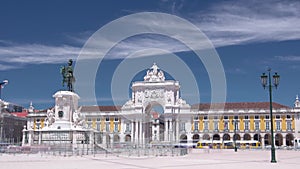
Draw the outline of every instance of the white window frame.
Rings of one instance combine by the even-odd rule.
[[[185,122],[181,122],[179,128],[180,126],[180,131],[185,131]]]
[[[106,124],[105,128],[107,132],[110,132],[110,123],[108,122],[106,122]]]
[[[219,130],[219,122],[218,121],[214,121],[214,130]]]
[[[245,127],[245,130],[249,130],[249,121],[245,121],[244,123]]]
[[[276,130],[281,130],[281,122],[280,121],[276,121]]]
[[[126,124],[125,132],[131,132],[131,124],[132,123],[128,122]]]
[[[194,130],[197,131],[199,130],[199,121],[194,121]]]
[[[224,130],[229,130],[229,127],[228,126],[229,122],[228,121],[224,121]]]
[[[270,121],[266,121],[266,130],[270,130]]]
[[[114,132],[118,132],[118,122],[114,122]]]
[[[256,130],[260,130],[260,122],[259,121],[255,121],[254,124],[255,131]]]
[[[287,130],[292,130],[292,122],[290,121],[285,122],[288,124],[286,124],[287,126]]]
[[[209,130],[208,120],[207,122],[206,120],[203,124],[204,126],[204,130]]]

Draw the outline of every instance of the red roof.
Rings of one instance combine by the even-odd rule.
[[[220,109],[224,107],[225,110],[230,110],[253,109],[269,109],[270,103],[268,102],[230,102],[232,103],[228,102],[226,103],[211,103],[213,104],[208,103],[204,103],[196,104],[192,105],[192,109],[205,110],[209,110],[211,106],[212,108],[213,109]],[[274,102],[273,101],[272,107],[273,105],[273,109],[290,109],[290,107]]]
[[[101,111],[105,111],[103,112],[108,111],[119,111],[121,110],[121,106],[82,106],[81,112],[90,112]]]
[[[28,114],[29,113],[25,110],[21,111],[23,112],[12,112],[10,113],[18,117],[26,117]]]

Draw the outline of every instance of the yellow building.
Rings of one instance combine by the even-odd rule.
[[[194,144],[201,140],[209,141],[217,141],[222,142],[227,141],[238,140],[242,141],[255,140],[260,142],[263,147],[267,146],[271,144],[271,124],[270,117],[269,102],[250,102],[215,104],[196,104],[191,106],[182,99],[180,95],[180,85],[178,81],[172,80],[165,80],[164,74],[155,63],[145,74],[144,81],[133,82],[131,87],[132,91],[131,95],[131,99],[121,106],[82,106],[81,113],[85,118],[86,128],[98,131],[97,138],[98,144],[103,144],[103,146],[114,146],[123,143],[128,143],[139,146],[154,143],[189,143]],[[295,137],[299,130],[299,122],[300,104],[297,96],[294,109],[278,103],[273,103],[273,122],[275,145],[279,147],[284,146],[293,146]],[[28,114],[28,128],[35,130],[42,128],[47,125],[47,119],[46,112]],[[70,123],[73,123],[72,117]]]

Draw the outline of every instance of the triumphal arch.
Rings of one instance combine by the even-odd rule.
[[[149,69],[144,77],[144,81],[139,81],[133,82],[131,87],[132,91],[131,96],[133,97],[122,106],[122,113],[132,123],[132,131],[133,129],[132,138],[133,142],[145,145],[149,143],[162,142],[175,142],[179,141],[179,119],[185,118],[183,116],[179,117],[179,114],[182,114],[190,112],[190,105],[186,103],[187,102],[180,97],[180,85],[178,81],[172,80],[166,80],[165,77],[164,72],[154,63],[152,67]]]

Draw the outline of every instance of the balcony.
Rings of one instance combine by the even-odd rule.
[[[228,129],[224,129],[223,132],[226,133],[230,132],[230,130]]]
[[[196,129],[191,132],[193,133],[199,133],[199,131],[200,130]]]
[[[215,133],[219,133],[219,129],[214,129],[213,132]]]
[[[131,134],[131,130],[125,130],[124,134]]]

